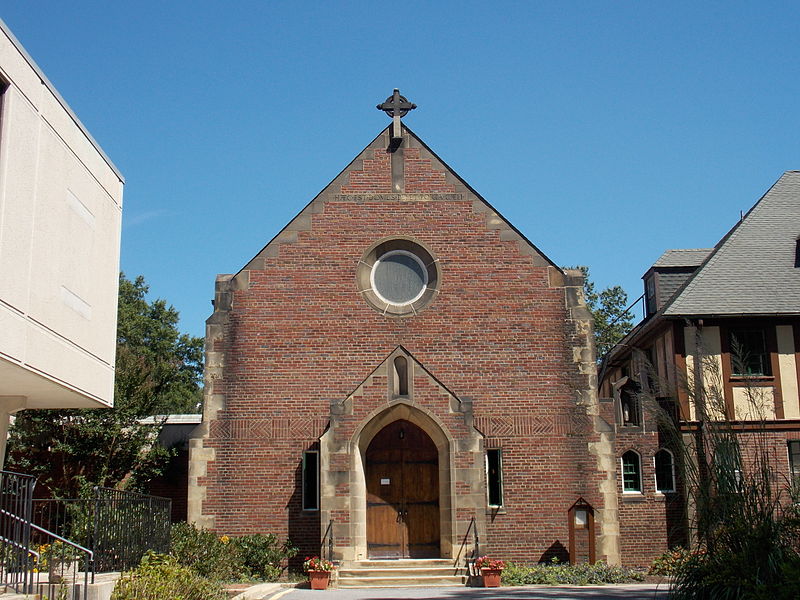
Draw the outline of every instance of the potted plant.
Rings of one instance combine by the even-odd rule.
[[[483,587],[500,587],[500,582],[502,570],[505,568],[505,564],[503,560],[492,559],[487,556],[480,556],[475,562],[475,567],[480,571],[483,581]]]
[[[304,571],[308,573],[311,589],[320,590],[328,589],[331,573],[335,568],[332,562],[321,558],[317,556],[306,558],[303,564]]]

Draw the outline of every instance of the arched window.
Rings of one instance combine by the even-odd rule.
[[[641,462],[639,454],[633,450],[629,450],[622,455],[622,480],[624,493],[642,493]]]
[[[397,356],[394,360],[395,386],[395,393],[399,396],[408,396],[408,362],[405,356]]]
[[[670,451],[663,448],[658,451],[653,459],[656,469],[656,492],[675,492],[675,459]]]
[[[669,450],[661,449],[655,454],[654,458],[656,485],[656,490],[662,493],[675,491],[674,456]]]

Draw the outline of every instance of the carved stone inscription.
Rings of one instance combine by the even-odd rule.
[[[458,193],[445,193],[419,194],[396,193],[392,194],[337,194],[333,195],[333,200],[341,202],[354,202],[358,203],[369,202],[409,202],[432,201],[462,201],[464,198],[464,194]]]

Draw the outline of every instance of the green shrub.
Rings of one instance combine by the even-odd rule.
[[[690,559],[697,551],[693,553],[682,547],[677,547],[663,553],[663,554],[653,560],[649,569],[649,574],[667,576],[674,576]]]
[[[174,557],[167,555],[159,555],[148,551],[137,569],[123,574],[116,584],[110,600],[223,600],[227,597],[219,584],[197,575],[191,568],[179,565]]]
[[[247,578],[248,573],[243,565],[238,546],[232,542],[227,536],[218,537],[215,533],[208,530],[198,528],[193,524],[183,522],[174,524],[171,529],[171,554],[176,560],[178,564],[190,568],[200,576],[217,581],[230,581]]]
[[[228,581],[254,579],[274,581],[282,574],[285,561],[296,555],[297,551],[288,539],[280,544],[277,537],[272,534],[256,534],[239,537],[219,536],[208,530],[198,528],[193,524],[182,522],[173,525],[171,531],[171,553],[180,565],[188,567],[201,576],[218,581]]]
[[[284,569],[284,562],[296,555],[298,550],[293,546],[289,540],[279,543],[277,537],[272,534],[255,534],[230,539],[230,543],[236,547],[243,567],[252,578],[268,581],[276,581]]]
[[[644,580],[643,574],[630,568],[611,566],[603,562],[592,564],[581,564],[573,565],[554,563],[525,566],[509,563],[502,574],[502,583],[509,586],[528,585],[588,585],[626,583]]]

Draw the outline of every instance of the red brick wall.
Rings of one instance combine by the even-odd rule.
[[[618,427],[616,437],[618,472],[617,481],[622,562],[626,565],[648,567],[653,559],[671,547],[686,544],[684,491],[679,478],[679,470],[676,465],[676,492],[656,493],[654,455],[663,445],[657,432],[643,432],[638,428]],[[638,452],[641,458],[642,476],[642,494],[623,493],[621,456],[630,449]],[[680,458],[676,452],[675,461]]]
[[[397,346],[402,345],[457,397],[473,399],[476,420],[490,437],[487,443],[504,451],[505,510],[489,518],[486,548],[506,559],[529,561],[568,544],[567,511],[580,495],[600,510],[595,459],[587,454],[591,423],[575,406],[576,389],[586,389],[588,376],[578,373],[570,346],[583,338],[567,318],[564,288],[549,286],[548,267],[536,266],[514,241],[501,241],[499,230],[487,228],[485,215],[474,213],[472,198],[466,193],[461,201],[327,201],[322,212],[313,213],[311,230],[298,232],[297,241],[280,245],[277,257],[266,258],[263,269],[249,272],[249,288],[235,291],[225,337],[209,350],[225,353],[225,377],[214,386],[227,400],[203,445],[217,452],[200,484],[208,487],[203,513],[215,516],[219,533],[240,534],[257,531],[289,535],[304,553],[315,552],[320,533],[319,515],[300,511],[300,465],[302,451],[314,446],[329,414],[330,402],[346,399]],[[355,265],[370,245],[387,236],[409,236],[427,246],[441,263],[441,294],[415,318],[386,318],[368,306],[356,291]],[[382,193],[390,190],[390,159],[384,150],[374,150],[335,193]],[[456,187],[413,147],[405,149],[405,189],[407,193],[453,193]],[[448,413],[447,397],[415,379],[415,399],[441,418],[455,438],[464,435],[464,425]],[[386,382],[378,376],[354,401],[352,426],[386,400]],[[225,424],[229,420],[254,420],[261,430],[246,432],[247,426]]]

